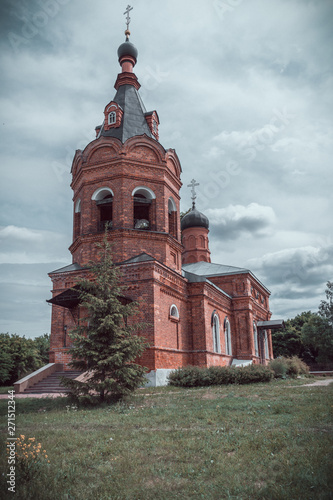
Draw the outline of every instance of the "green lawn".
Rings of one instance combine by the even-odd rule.
[[[16,494],[6,493],[5,476],[1,476],[1,498],[37,499],[91,499],[95,500],[112,499],[154,500],[167,499],[247,499],[316,500],[333,498],[332,466],[333,430],[333,384],[327,387],[300,387],[304,383],[310,383],[308,379],[243,386],[228,386],[196,389],[162,388],[140,390],[125,402],[110,406],[88,409],[67,408],[67,399],[16,399],[17,433],[36,438],[46,451],[51,462],[42,475],[24,483],[18,481]],[[1,448],[5,451],[7,432],[7,400],[0,400],[1,418]],[[1,471],[7,471],[5,453],[1,453]]]

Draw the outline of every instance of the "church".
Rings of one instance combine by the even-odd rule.
[[[73,263],[49,274],[53,284],[52,297],[48,302],[52,305],[50,363],[62,364],[64,369],[69,369],[70,356],[68,352],[70,341],[68,334],[77,324],[80,316],[79,297],[74,288],[76,281],[86,275],[88,262],[97,260],[98,244],[103,240],[106,227],[109,241],[112,242],[113,260],[121,269],[123,283],[126,287],[125,300],[139,301],[141,320],[147,324],[144,334],[150,346],[139,361],[149,369],[147,376],[150,386],[165,385],[170,371],[187,365],[208,366],[242,366],[253,363],[267,364],[273,357],[271,331],[277,324],[270,320],[269,291],[250,270],[212,262],[209,246],[209,219],[196,207],[195,180],[191,180],[193,208],[181,219],[180,214],[181,163],[174,149],[165,149],[159,141],[159,117],[156,110],[147,111],[140,97],[140,84],[134,72],[138,56],[137,48],[130,42],[127,22],[126,39],[118,48],[118,57],[121,70],[115,81],[115,95],[105,106],[102,124],[96,128],[96,138],[82,150],[76,150],[72,164],[73,216],[73,240],[69,248]]]

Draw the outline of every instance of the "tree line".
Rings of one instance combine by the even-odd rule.
[[[322,300],[319,306],[318,312],[314,313],[310,311],[303,312],[290,319],[285,322],[285,329],[272,332],[273,353],[275,358],[281,356],[297,356],[312,367],[333,368],[333,282],[328,281],[326,287],[326,300]]]
[[[45,334],[34,339],[25,338],[16,334],[0,333],[0,385],[11,385],[18,380],[26,375],[31,373],[49,362],[50,334]]]

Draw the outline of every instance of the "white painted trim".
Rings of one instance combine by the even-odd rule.
[[[155,194],[150,188],[143,186],[137,186],[132,192],[132,196],[135,196],[135,194],[141,194],[148,198],[149,199],[156,199],[156,195]]]
[[[116,118],[117,120],[116,112],[114,111],[112,111],[108,113],[108,125],[111,125],[116,123]],[[111,119],[112,116],[112,121]]]
[[[179,312],[177,306],[174,304],[173,303],[170,307],[170,317],[173,317],[178,319],[179,317]],[[172,314],[172,309],[175,308],[176,310],[176,315]]]
[[[232,364],[231,366],[242,367],[249,366],[253,364],[253,361],[251,360],[247,360],[233,359]]]
[[[170,196],[168,200],[168,209],[169,213],[174,212],[178,211],[177,210],[177,208],[174,200],[172,196]]]
[[[81,199],[78,199],[75,205],[75,213],[81,213]]]
[[[219,353],[221,353],[220,334],[221,328],[220,330],[220,325],[219,316],[215,313],[213,317],[212,325],[213,345],[214,352]],[[215,324],[216,324],[217,331],[218,332],[215,332]],[[216,333],[216,336],[215,337],[215,333]],[[216,339],[216,343],[215,341]],[[215,348],[216,346],[216,350]]]
[[[225,347],[226,355],[232,356],[232,351],[231,332],[231,328],[229,319],[226,317],[224,321],[224,325],[225,341]],[[226,348],[229,347],[229,349]]]
[[[91,198],[91,200],[95,201],[103,199],[103,197],[107,194],[112,194],[110,195],[114,196],[114,194],[112,190],[108,187],[103,187],[96,189]]]

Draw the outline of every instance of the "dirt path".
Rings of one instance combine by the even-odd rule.
[[[305,384],[297,387],[306,387],[323,386],[327,386],[331,383],[333,383],[333,378],[328,378],[324,380],[320,380],[309,384]]]
[[[32,394],[25,394],[21,393],[23,394],[15,394],[15,399],[34,398],[51,398],[62,397],[67,396],[64,394],[56,393],[52,393]],[[6,399],[8,398],[8,394],[0,394],[0,399]]]

